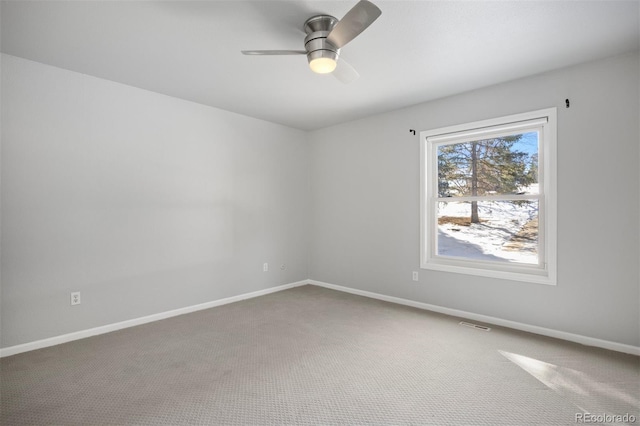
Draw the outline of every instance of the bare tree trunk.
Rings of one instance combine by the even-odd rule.
[[[478,147],[476,142],[472,142],[471,157],[471,196],[478,196],[478,182],[477,151]],[[472,201],[471,206],[471,223],[479,223],[478,208],[477,201]]]

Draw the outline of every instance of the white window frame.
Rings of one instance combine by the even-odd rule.
[[[420,132],[421,188],[421,268],[425,269],[474,275],[502,279],[552,285],[557,285],[557,143],[557,112],[555,107],[530,112],[424,131]],[[525,198],[538,200],[539,227],[538,246],[539,265],[530,265],[518,263],[482,261],[455,257],[438,256],[435,247],[438,229],[437,209],[438,201],[437,147],[444,144],[465,142],[531,130],[539,130],[538,160],[539,174],[539,194]],[[455,197],[455,201],[487,201],[487,196],[480,197]],[[501,197],[493,195],[490,200],[500,201]],[[513,199],[513,195],[504,198]]]

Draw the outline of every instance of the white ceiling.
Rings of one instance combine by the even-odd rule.
[[[316,75],[309,70],[305,56],[258,57],[240,55],[241,49],[303,49],[303,22],[319,12],[341,18],[357,0],[332,1],[3,1],[1,11],[1,50],[5,53],[301,129],[315,129],[542,72],[638,49],[640,42],[640,13],[638,1],[373,1],[382,11],[381,17],[361,35],[342,49],[342,56],[361,73],[361,79],[346,86],[330,75]]]

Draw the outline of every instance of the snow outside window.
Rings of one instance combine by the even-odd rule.
[[[421,268],[556,285],[556,108],[538,111],[421,132]]]

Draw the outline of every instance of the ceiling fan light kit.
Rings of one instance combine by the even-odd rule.
[[[341,48],[361,33],[382,14],[380,9],[367,0],[360,0],[341,20],[329,15],[319,15],[311,17],[305,22],[303,27],[306,34],[304,41],[305,51],[295,50],[243,50],[242,53],[246,55],[289,55],[306,54],[311,71],[321,74],[333,73],[337,68]],[[359,77],[357,72],[343,60],[341,60],[343,72],[334,75],[339,79],[346,83],[353,81]]]
[[[321,74],[325,74],[333,72],[337,66],[337,57],[334,53],[332,58],[329,53],[320,53],[321,56],[313,58],[310,53],[308,56],[310,69],[316,73]]]
[[[322,74],[331,73],[336,69],[339,52],[340,50],[327,41],[327,37],[335,25],[339,21],[335,17],[327,15],[318,15],[307,20],[304,25],[304,29],[307,34],[304,41],[308,60],[311,70],[317,73]]]

